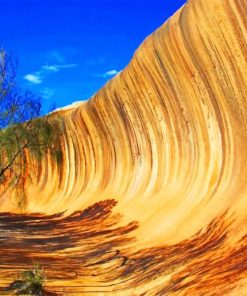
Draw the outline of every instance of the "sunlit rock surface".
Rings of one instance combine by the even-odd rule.
[[[71,292],[75,295],[189,295],[197,296],[222,295],[247,296],[247,164],[247,0],[191,0],[158,30],[148,37],[136,52],[130,64],[93,97],[88,101],[60,111],[65,125],[65,133],[61,140],[63,147],[63,161],[60,167],[55,166],[48,155],[40,164],[30,158],[25,178],[25,215],[21,214],[18,201],[14,192],[2,188],[0,208],[0,226],[1,286],[7,284],[18,272],[34,262],[42,263],[47,271],[47,288],[61,296]]]

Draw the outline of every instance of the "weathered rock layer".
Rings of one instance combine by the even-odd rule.
[[[191,0],[158,30],[148,37],[136,52],[130,64],[91,99],[83,104],[61,112],[65,126],[63,140],[63,162],[59,168],[48,157],[38,164],[31,158],[25,186],[27,198],[25,212],[30,213],[44,213],[49,216],[24,216],[4,214],[2,220],[9,218],[9,225],[22,225],[26,234],[15,228],[15,239],[22,237],[23,253],[29,247],[34,255],[25,256],[25,262],[30,262],[31,258],[52,265],[50,272],[56,279],[50,283],[50,287],[64,286],[76,295],[111,292],[116,295],[246,295],[247,289],[243,281],[247,274],[246,220],[247,176],[247,22],[247,2],[243,0]],[[19,212],[14,194],[5,190],[2,194],[0,208],[2,212]],[[6,269],[14,273],[14,266],[6,258]],[[34,237],[28,241],[28,233],[34,232]],[[43,247],[41,251],[37,241],[39,236]],[[63,266],[64,273],[59,276],[59,266]],[[11,243],[16,247],[15,240],[8,238]],[[55,241],[48,241],[51,235]]]

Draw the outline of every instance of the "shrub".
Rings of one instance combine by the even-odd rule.
[[[6,291],[11,291],[15,290],[16,291],[16,295],[29,295],[40,296],[44,295],[44,285],[46,278],[45,273],[43,267],[40,267],[40,265],[36,265],[33,269],[27,270],[22,272],[20,278],[21,279],[16,280],[9,285],[10,286],[4,289]]]

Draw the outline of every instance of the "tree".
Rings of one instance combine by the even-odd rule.
[[[28,157],[34,157],[39,161],[43,156],[48,154],[58,162],[61,160],[60,133],[62,126],[61,122],[56,114],[51,114],[47,116],[41,117],[41,98],[28,91],[23,92],[18,86],[16,82],[16,72],[17,64],[11,55],[7,53],[4,49],[0,49],[0,183],[7,182],[12,185],[24,189],[23,178],[25,171]]]

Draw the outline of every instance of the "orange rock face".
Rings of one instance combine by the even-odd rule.
[[[135,54],[130,64],[91,99],[85,103],[60,111],[65,125],[65,132],[62,140],[63,150],[63,161],[60,167],[55,166],[48,156],[40,164],[30,158],[25,185],[26,198],[25,214],[20,214],[15,193],[5,188],[1,193],[0,214],[1,261],[4,269],[0,276],[2,286],[21,269],[34,262],[40,262],[46,268],[48,277],[47,288],[59,295],[153,295],[187,295],[200,296],[227,295],[236,296],[247,295],[247,233],[246,229],[247,217],[247,76],[247,0],[190,0],[160,28],[145,40]]]

